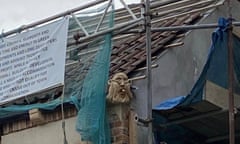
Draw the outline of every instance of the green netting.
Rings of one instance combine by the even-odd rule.
[[[105,34],[107,35],[97,37],[90,41],[84,49],[85,50],[75,49],[70,52],[70,57],[67,61],[75,62],[75,65],[66,66],[65,79],[65,84],[64,93],[65,97],[63,101],[59,98],[46,103],[42,103],[26,105],[13,105],[5,107],[0,107],[0,118],[8,117],[14,115],[27,112],[31,109],[38,108],[48,110],[53,110],[63,102],[66,103],[71,103],[75,105],[78,110],[78,114],[76,124],[76,130],[80,133],[82,140],[89,141],[93,144],[106,144],[110,143],[110,136],[108,124],[107,119],[105,100],[106,94],[106,89],[109,72],[110,61],[111,47],[111,33]],[[96,28],[98,23],[101,18],[102,14],[98,14],[92,15],[89,13],[82,17],[80,12],[80,16],[77,16],[80,22],[81,21],[83,26],[89,33],[93,33]],[[100,29],[103,30],[113,26],[113,9],[107,9],[110,10],[104,19]],[[70,19],[69,26],[70,31],[74,29],[79,29],[79,27],[74,19]],[[87,54],[79,54],[79,51]]]
[[[28,105],[13,105],[5,107],[0,108],[0,118],[3,118],[11,116],[17,114],[19,114],[27,112],[32,109],[37,108],[47,110],[52,110],[56,108],[56,107],[62,103],[62,100],[60,99],[56,99],[56,100],[48,102],[49,103],[39,103]],[[72,100],[70,99],[66,99],[65,102],[69,102]]]
[[[94,50],[94,46],[98,48],[98,52],[89,56],[85,56],[86,59],[88,59],[88,63],[80,69],[88,69],[86,74],[82,85],[80,90],[72,95],[76,95],[79,99],[79,103],[77,103],[79,111],[78,112],[76,127],[77,130],[80,134],[83,141],[89,141],[94,144],[106,144],[110,143],[110,136],[108,124],[107,119],[105,100],[106,94],[106,89],[109,72],[110,63],[111,45],[111,35],[110,33],[98,38],[93,41],[88,45],[88,49]],[[113,15],[112,11],[107,14],[103,22],[103,28],[113,27]],[[96,27],[88,25],[82,25],[87,29],[90,34]],[[94,17],[99,20],[100,19],[99,15]],[[85,20],[87,19],[85,16]]]
[[[105,107],[105,97],[106,83],[108,79],[109,63],[110,54],[111,40],[111,36],[109,33],[105,38],[105,44],[98,54],[85,79],[84,80],[83,87],[81,95],[79,113],[78,111],[77,125],[77,129],[80,133],[83,140],[90,141],[97,144],[107,144],[109,139],[106,137],[105,132],[106,128],[105,127],[105,122],[107,122],[106,118]]]

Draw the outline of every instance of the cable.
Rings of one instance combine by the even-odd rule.
[[[65,123],[64,109],[64,93],[65,85],[63,88],[62,98],[61,107],[62,121],[62,127],[64,139],[64,144],[68,144],[68,142],[66,136]]]

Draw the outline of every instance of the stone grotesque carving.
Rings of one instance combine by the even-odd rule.
[[[130,102],[131,98],[132,98],[132,94],[130,90],[130,81],[128,79],[127,75],[124,73],[118,73],[114,75],[113,78],[108,81],[109,88],[108,91],[107,100],[112,103],[126,103]]]

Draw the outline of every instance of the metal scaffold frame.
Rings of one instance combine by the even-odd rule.
[[[102,23],[104,18],[106,15],[107,11],[111,4],[113,0],[98,0],[87,4],[64,12],[30,24],[22,26],[16,29],[6,32],[2,33],[0,36],[2,38],[10,36],[28,29],[33,28],[37,26],[60,18],[65,16],[70,15],[74,18],[81,30],[84,32],[85,36],[80,38],[78,42],[84,42],[98,36],[103,35],[110,32],[118,31],[117,34],[123,32],[124,28],[129,27],[129,28],[125,30],[129,33],[141,33],[145,32],[146,36],[146,42],[147,68],[146,72],[147,78],[147,88],[148,100],[147,104],[148,112],[148,116],[146,121],[148,122],[148,142],[149,144],[153,143],[152,128],[152,75],[151,70],[152,72],[151,62],[152,64],[151,57],[151,32],[167,31],[184,30],[207,29],[215,28],[219,25],[215,23],[213,24],[209,24],[187,25],[167,27],[161,27],[157,28],[155,27],[151,27],[151,16],[160,16],[169,12],[176,11],[186,7],[180,7],[175,9],[171,9],[170,11],[161,12],[156,14],[155,15],[151,13],[150,8],[155,6],[150,4],[150,0],[142,0],[140,5],[144,7],[144,11],[139,18],[134,14],[124,1],[125,0],[119,0],[123,5],[132,18],[132,20],[127,22],[116,25],[112,28],[105,30],[100,30],[99,28]],[[100,20],[94,33],[93,34],[89,34],[82,25],[80,21],[75,17],[74,13],[85,9],[102,3],[108,1],[108,4]],[[228,41],[228,53],[229,53],[228,57],[229,85],[229,130],[230,134],[229,139],[230,144],[235,144],[234,119],[234,109],[233,86],[233,55],[232,36],[233,35],[229,34]],[[227,0],[228,12],[228,16],[231,20],[232,18],[231,10],[232,6],[231,0]],[[236,22],[230,21],[230,26],[228,30],[229,33],[232,33],[232,26],[240,26],[240,22]],[[132,29],[133,25],[137,25],[140,23],[144,23],[144,29],[140,30]],[[215,5],[211,5],[205,9],[213,8],[219,6],[220,4]],[[190,0],[184,0],[177,3],[181,3],[187,2]],[[164,20],[171,19],[172,17],[161,19]],[[194,5],[202,4],[204,2],[199,2]],[[201,11],[202,9],[193,11]]]

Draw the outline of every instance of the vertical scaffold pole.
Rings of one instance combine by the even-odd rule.
[[[147,89],[148,105],[147,103],[148,109],[148,118],[147,118],[149,123],[148,124],[148,144],[152,144],[153,143],[152,136],[152,80],[151,63],[152,63],[151,60],[151,21],[150,6],[150,2],[149,0],[145,0],[145,21],[146,39],[146,45],[147,63]]]
[[[231,4],[231,0],[229,0],[227,1],[228,11],[228,17],[230,21],[228,31],[228,50],[228,80],[229,88],[228,86],[229,98],[229,144],[235,144],[235,128],[234,111],[234,97],[233,92],[234,94],[233,85],[233,51],[233,47],[232,27],[232,23]]]

